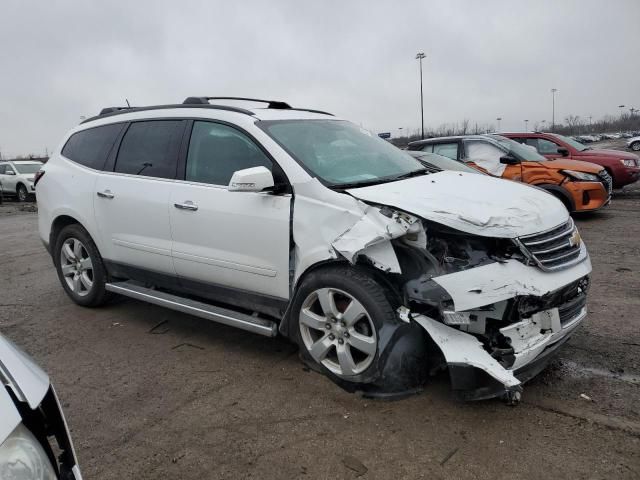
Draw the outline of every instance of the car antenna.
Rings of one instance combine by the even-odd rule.
[[[131,109],[130,104],[127,98],[125,98],[126,104],[127,102],[127,106],[129,109],[130,107]]]

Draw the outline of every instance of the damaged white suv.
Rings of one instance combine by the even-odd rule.
[[[37,178],[40,234],[52,257],[63,287],[72,300],[83,306],[100,306],[114,292],[269,336],[283,334],[298,344],[304,360],[347,389],[373,395],[396,395],[421,390],[429,373],[448,365],[453,387],[467,399],[503,395],[517,400],[523,382],[543,369],[550,355],[585,317],[591,260],[564,205],[548,193],[525,185],[480,175],[450,171],[431,173],[414,158],[355,125],[323,112],[292,108],[284,102],[267,101],[264,109],[209,104],[214,97],[189,97],[183,104],[134,108],[109,108],[70,131]]]

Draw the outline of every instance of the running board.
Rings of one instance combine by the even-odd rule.
[[[105,285],[106,290],[112,292],[188,314],[266,336],[273,337],[277,335],[277,324],[272,321],[224,308],[144,287],[136,283],[128,281],[109,283]]]

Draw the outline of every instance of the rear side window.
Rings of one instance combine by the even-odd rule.
[[[124,124],[121,123],[102,126],[89,129],[76,133],[69,138],[62,151],[62,155],[75,162],[90,168],[100,170],[103,168],[110,151]]]
[[[262,166],[272,170],[272,162],[252,140],[239,131],[231,127],[216,123],[196,121],[193,127],[187,160],[185,180],[216,185],[228,185],[234,172],[248,168]]]
[[[115,165],[115,172],[129,174],[171,179],[175,179],[179,146],[184,124],[183,120],[159,120],[132,123],[125,134],[121,143]]]
[[[0,174],[5,174],[6,166],[5,164],[0,164]]]

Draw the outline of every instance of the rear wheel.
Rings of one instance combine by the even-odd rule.
[[[54,261],[59,278],[65,291],[74,302],[80,305],[91,307],[98,306],[106,302],[112,295],[105,290],[107,275],[101,257],[95,244],[86,230],[77,223],[63,228],[56,239],[54,253]]]

